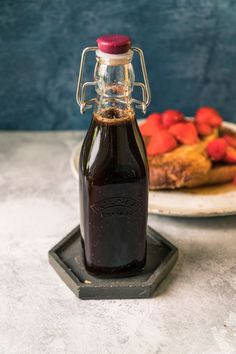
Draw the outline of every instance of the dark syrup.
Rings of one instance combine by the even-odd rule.
[[[110,275],[115,276],[132,275],[140,271],[145,264],[146,256],[146,234],[148,203],[148,175],[147,162],[143,142],[134,115],[127,112],[110,109],[94,116],[82,148],[80,160],[80,185],[81,227],[85,257],[85,263],[87,270],[96,275]]]

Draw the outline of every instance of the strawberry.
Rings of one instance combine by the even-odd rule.
[[[226,135],[223,136],[223,140],[224,138],[225,140],[228,144],[229,145],[236,149],[236,136],[226,134]]]
[[[157,130],[163,129],[162,120],[161,114],[157,113],[152,113],[152,114],[148,116],[145,122],[140,125],[140,130],[142,135],[145,136],[151,136]]]
[[[171,151],[177,147],[177,143],[174,137],[166,130],[159,130],[161,131],[156,131],[152,136],[147,148],[147,154],[150,156],[161,154]]]
[[[196,122],[201,123],[207,124],[214,128],[220,126],[222,123],[222,118],[218,112],[214,109],[210,107],[200,107],[195,114],[195,116]]]
[[[194,124],[190,122],[191,123],[179,123],[174,125],[169,128],[169,132],[181,143],[189,145],[197,143],[199,139],[198,138],[197,132],[196,128]]]
[[[236,162],[236,149],[232,148],[234,147],[228,146],[227,147],[226,154],[224,160],[224,161],[229,163],[231,164],[235,164]]]
[[[156,125],[160,127],[162,127],[163,126],[162,115],[158,113],[154,113],[150,114],[147,118],[147,122],[151,124]]]
[[[167,128],[168,128],[173,125],[182,121],[184,121],[184,117],[183,113],[177,110],[171,109],[167,110],[165,110],[162,114],[162,118],[164,127]]]
[[[221,116],[219,115],[212,115],[212,117],[210,119],[210,123],[212,127],[216,128],[220,126],[222,124],[223,120]]]
[[[151,124],[149,124],[146,120],[145,122],[141,124],[139,128],[142,135],[143,136],[151,136],[153,134],[154,130],[158,129],[157,128]]]
[[[197,122],[195,123],[198,133],[202,136],[206,136],[212,133],[213,132],[213,128],[209,125],[205,123],[201,123]]]
[[[227,144],[225,140],[222,138],[217,138],[210,142],[209,143],[207,146],[207,152],[209,156],[212,160],[219,161],[223,160],[226,155],[227,148]]]

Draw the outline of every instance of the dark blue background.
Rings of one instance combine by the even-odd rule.
[[[161,111],[168,107],[181,109],[187,115],[192,115],[199,105],[211,105],[217,108],[227,120],[236,121],[236,88],[235,84],[236,74],[236,1],[224,0],[131,0],[100,1],[64,0],[29,0],[25,1],[1,0],[0,5],[0,129],[74,129],[87,127],[92,111],[87,111],[86,115],[81,116],[74,97],[81,52],[84,47],[94,45],[97,36],[109,33],[123,33],[132,36],[135,45],[140,46],[145,52],[152,93],[152,103],[149,110]],[[87,71],[86,79],[92,76],[94,60],[91,56]],[[136,68],[139,76],[139,68]]]

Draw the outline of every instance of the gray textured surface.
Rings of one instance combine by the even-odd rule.
[[[71,175],[69,164],[71,149],[78,143],[81,133],[12,133],[0,134],[1,147],[0,154],[0,242],[0,277],[1,281],[0,298],[0,354],[7,354],[78,354],[121,354],[232,354],[236,353],[236,267],[235,263],[236,245],[236,217],[204,219],[183,219],[151,216],[149,222],[180,249],[179,262],[159,289],[155,299],[131,300],[91,301],[86,302],[78,300],[57,276],[48,263],[47,251],[78,223],[78,196],[76,182]]]
[[[236,73],[236,47],[235,43],[236,31],[236,2],[232,0],[124,0],[108,1],[56,0],[52,1],[24,0],[20,1],[6,0],[0,2],[0,75],[1,79],[0,92],[0,129],[70,129],[86,127],[91,116],[91,110],[82,118],[74,98],[81,51],[84,47],[95,44],[95,40],[99,35],[114,32],[129,34],[133,38],[136,45],[143,48],[146,58],[152,92],[152,103],[150,110],[162,110],[169,107],[181,109],[187,115],[191,116],[199,105],[211,105],[220,110],[226,120],[236,121],[236,87],[235,83]],[[93,74],[94,60],[91,56],[85,78]],[[136,64],[136,70],[139,79],[139,69]]]

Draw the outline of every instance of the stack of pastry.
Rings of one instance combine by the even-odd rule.
[[[196,113],[193,120],[185,119],[184,115],[179,111],[175,110],[168,110],[162,113],[152,113],[140,127],[146,147],[148,157],[150,173],[150,189],[154,190],[163,189],[175,189],[185,187],[194,187],[206,185],[221,184],[234,180],[236,175],[236,133],[233,131],[223,126],[223,119],[217,111],[209,107],[201,107]]]

